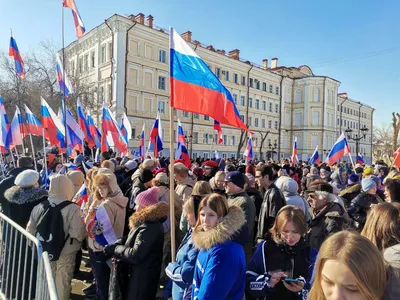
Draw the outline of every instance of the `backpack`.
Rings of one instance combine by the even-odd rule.
[[[61,252],[64,247],[67,240],[68,240],[69,236],[65,237],[63,218],[61,212],[62,209],[69,205],[74,203],[70,201],[65,201],[57,205],[51,205],[49,201],[47,200],[42,203],[44,211],[41,215],[37,224],[36,234],[36,238],[40,241],[44,251],[48,252],[50,261],[56,261],[59,259]]]

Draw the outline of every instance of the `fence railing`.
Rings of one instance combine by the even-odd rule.
[[[42,252],[42,247],[39,241],[32,235],[23,228],[0,212],[0,297],[3,299],[12,299],[29,300],[33,299],[48,300],[59,300],[57,293],[48,255]]]

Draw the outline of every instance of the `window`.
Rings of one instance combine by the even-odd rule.
[[[268,122],[268,128],[271,129],[272,129],[272,122],[270,119]]]
[[[216,67],[215,68],[215,74],[219,79],[220,77],[220,72],[221,72],[220,68]]]
[[[91,52],[91,68],[95,68],[95,52],[93,52],[95,51]]]
[[[166,51],[161,49],[159,51],[159,62],[166,63]]]
[[[255,101],[255,107],[258,111],[260,108],[260,101],[261,100],[257,99]]]
[[[275,104],[275,113],[279,113],[279,104]]]
[[[231,145],[235,146],[235,136],[231,136]]]
[[[162,76],[159,76],[158,79],[158,89],[162,90],[166,90],[166,77]]]
[[[225,80],[228,81],[229,81],[229,71],[225,71]]]
[[[260,82],[261,81],[257,80],[255,82],[256,86],[256,90],[257,88],[259,91],[260,87]]]
[[[234,103],[237,105],[237,94],[233,94]]]
[[[279,87],[275,87],[275,94],[278,95],[279,95]]]
[[[262,110],[265,111],[266,111],[266,101],[262,101]]]
[[[267,83],[263,82],[262,89],[263,91],[267,91]]]
[[[71,61],[71,68],[70,66],[71,70],[70,68],[72,74],[76,73],[75,72],[75,61]]]
[[[158,101],[158,112],[162,113],[160,114],[165,114],[165,102],[163,101]]]
[[[253,87],[253,78],[249,78],[249,86],[252,87]]]
[[[275,123],[275,129],[278,130],[278,121],[275,121],[274,125]]]
[[[238,74],[235,73],[234,76],[234,83],[238,84]]]
[[[203,144],[208,144],[208,139],[209,141],[208,137],[209,137],[208,133],[204,133],[203,136]]]
[[[255,127],[259,127],[259,119],[257,118],[255,118]]]
[[[106,46],[104,45],[102,46],[101,47],[101,63],[105,63],[106,59]]]
[[[84,59],[84,71],[87,72],[89,68],[89,54],[85,54]]]
[[[195,119],[199,119],[199,114],[193,114],[193,118]]]
[[[153,46],[149,45],[146,44],[145,47],[145,58],[151,60],[155,59],[154,58],[153,50],[154,50]]]
[[[262,119],[262,128],[265,128],[266,126],[266,120],[264,119]]]
[[[337,121],[337,125],[340,125],[340,119],[338,117]]]
[[[109,43],[108,44],[108,60],[111,61],[113,54],[113,47],[111,42]]]
[[[136,128],[133,127],[131,130],[131,135],[134,139],[136,136]]]
[[[269,85],[269,93],[273,93],[273,86],[271,85]]]
[[[273,112],[273,104],[271,103],[269,103],[269,112]]]
[[[294,126],[302,126],[303,124],[303,113],[301,112],[297,112],[295,113],[294,114]]]
[[[83,59],[84,58],[80,57],[78,59],[78,69],[79,73],[82,73],[83,71]]]
[[[189,118],[189,112],[185,111],[183,113],[183,117],[188,118]]]
[[[245,106],[245,96],[241,96],[241,106]]]
[[[240,118],[243,123],[244,121],[244,115],[240,115]]]
[[[252,117],[248,117],[248,126],[252,126]]]
[[[198,144],[198,132],[193,132],[192,136],[192,140],[194,144]]]
[[[223,135],[223,145],[227,145],[227,135]]]
[[[294,103],[302,103],[302,90],[298,89],[297,91],[296,89]]]
[[[241,80],[242,78],[241,83],[242,85],[246,85],[246,78],[247,77],[243,76],[242,76]]]
[[[209,121],[210,119],[210,117],[208,116],[204,116],[204,120]]]
[[[316,126],[320,125],[319,118],[320,120],[320,112],[318,111],[312,111],[312,126]]]
[[[316,88],[318,87],[314,88],[314,93],[313,98],[314,102],[319,102],[319,95],[320,93],[318,88]]]
[[[112,85],[110,84],[108,84],[108,100],[111,101],[112,99]]]
[[[247,98],[249,99],[249,107],[252,108],[253,106],[253,102],[251,97]]]

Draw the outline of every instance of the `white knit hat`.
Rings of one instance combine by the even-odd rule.
[[[37,171],[33,170],[26,170],[17,175],[17,176],[14,182],[15,184],[16,185],[20,187],[29,187],[33,186],[37,183],[38,183],[39,178],[39,174]]]

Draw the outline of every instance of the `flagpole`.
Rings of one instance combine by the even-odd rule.
[[[175,157],[173,149],[174,149],[174,138],[173,140],[174,132],[174,108],[170,106],[170,162],[170,204],[169,202],[170,208],[170,221],[171,243],[171,259],[173,263],[175,260],[175,253],[176,249],[175,240],[175,208],[174,206],[175,202],[175,198],[174,175],[174,161]]]
[[[43,145],[43,168],[46,173],[45,173],[47,177],[47,160],[46,156],[45,143],[45,135],[44,128],[42,128]]]
[[[356,173],[355,168],[355,167],[350,151],[348,154],[350,158],[350,162],[351,161],[354,173]]]
[[[62,78],[63,82],[65,83],[65,59],[65,46],[64,27],[64,8],[63,4],[61,5],[62,11],[62,61],[62,69],[63,67]],[[65,143],[66,147],[68,146],[67,133],[68,129],[67,131],[66,111],[65,92],[65,85],[64,83],[63,88],[62,94],[63,108],[64,116],[65,136]]]
[[[93,150],[93,146],[91,149],[92,158],[93,162],[95,162],[94,151]]]
[[[34,161],[35,170],[37,171],[37,164],[35,156],[34,146],[33,144],[32,135],[33,134],[29,133],[30,140],[32,152],[32,157]]]
[[[11,147],[10,149],[10,154],[14,167],[15,169],[16,167],[15,161]]]
[[[0,151],[0,155],[1,165],[0,170],[1,168],[2,174],[5,176],[6,175],[4,169],[4,162],[3,158],[2,151]]]

